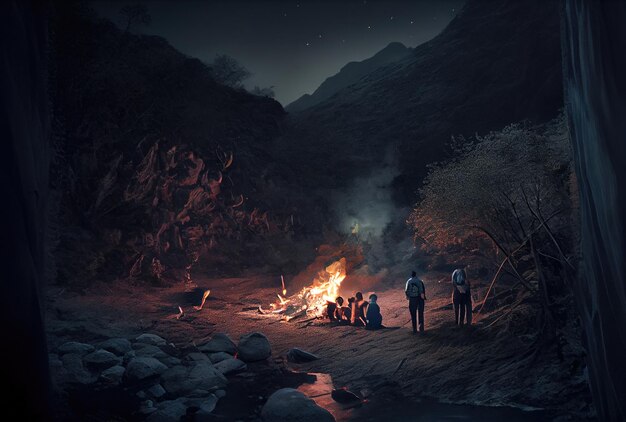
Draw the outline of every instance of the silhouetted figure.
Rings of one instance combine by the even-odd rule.
[[[336,316],[337,312],[337,306],[336,302],[333,302],[327,301],[326,314],[326,315],[330,320],[331,321],[335,321],[337,320]]]
[[[363,295],[360,291],[355,294],[355,300],[352,304],[351,309],[352,309],[351,322],[354,325],[358,326],[362,326],[366,325],[366,311],[368,306],[368,302],[364,300]]]
[[[369,296],[369,305],[367,306],[366,319],[366,329],[378,329],[382,327],[382,317],[379,306],[377,303],[377,295],[373,294]]]
[[[353,305],[356,301],[355,297],[352,297],[348,298],[348,306],[342,308],[343,315],[345,319],[348,323],[352,323],[352,315]]]
[[[419,331],[424,332],[424,309],[426,297],[425,292],[425,286],[422,280],[417,277],[415,271],[412,271],[411,277],[407,280],[405,288],[405,294],[409,302],[409,309],[412,321],[413,333],[417,333],[418,317],[419,319]]]
[[[463,326],[467,318],[467,324],[471,326],[472,320],[472,309],[470,284],[467,278],[465,268],[455,269],[452,275],[452,281],[453,289],[452,298],[455,316],[455,324],[458,325]]]

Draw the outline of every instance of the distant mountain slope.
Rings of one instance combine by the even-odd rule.
[[[469,0],[459,15],[434,39],[415,48],[412,57],[381,67],[323,102],[290,117],[291,127],[276,148],[276,155],[296,165],[303,177],[302,183],[312,187],[329,188],[350,184],[354,178],[366,174],[390,152],[398,162],[399,172],[394,182],[396,197],[402,205],[415,201],[415,192],[427,170],[426,164],[446,158],[446,145],[452,135],[482,133],[525,119],[545,121],[553,117],[563,104],[562,95],[559,1],[530,0],[522,2],[514,0]]]
[[[385,65],[402,59],[410,55],[411,49],[398,42],[392,42],[373,56],[360,62],[351,62],[347,64],[336,74],[328,78],[311,94],[306,94],[285,107],[288,112],[299,112],[315,105],[329,98],[342,89],[357,82],[363,77],[380,67]]]

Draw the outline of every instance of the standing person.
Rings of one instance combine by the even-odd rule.
[[[411,316],[413,330],[413,334],[417,333],[417,323],[419,317],[419,331],[424,332],[424,307],[426,298],[425,293],[425,286],[422,280],[417,277],[415,271],[412,271],[411,276],[406,283],[405,290],[405,294],[409,302],[409,309]]]
[[[452,274],[452,283],[453,287],[452,298],[455,316],[455,324],[463,327],[465,319],[467,319],[467,324],[471,326],[472,320],[472,310],[470,284],[467,278],[465,267],[462,267],[454,270]]]

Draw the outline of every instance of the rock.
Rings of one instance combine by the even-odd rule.
[[[126,369],[122,365],[117,365],[104,370],[100,375],[100,380],[105,383],[114,386],[121,384],[124,374]]]
[[[226,396],[226,391],[224,390],[217,390],[214,392],[215,396],[219,399],[222,398]]]
[[[165,389],[160,385],[162,384],[157,384],[150,387],[147,391],[147,393],[151,396],[156,399],[158,399],[165,395],[166,393]]]
[[[213,366],[209,361],[199,361],[190,366],[176,366],[169,369],[162,374],[161,382],[166,391],[171,394],[178,396],[183,396],[195,390],[200,389],[210,391],[225,387],[227,383],[226,378],[218,371]]]
[[[132,350],[131,344],[129,340],[125,338],[111,338],[100,343],[99,348],[106,350],[119,356],[124,356],[128,352]]]
[[[161,337],[157,335],[153,334],[144,333],[144,334],[139,335],[135,340],[136,343],[147,344],[157,346],[165,345],[167,344],[166,340]]]
[[[210,360],[209,359],[209,358],[206,354],[198,352],[194,352],[186,355],[184,358],[185,361],[193,362]]]
[[[84,365],[93,370],[102,370],[118,365],[122,362],[122,358],[121,358],[110,352],[103,349],[100,349],[96,351],[86,355],[83,359]]]
[[[224,375],[226,375],[243,371],[247,370],[247,365],[243,361],[233,358],[229,358],[231,359],[226,359],[219,362],[214,365],[215,369]]]
[[[178,398],[180,399],[164,401],[158,404],[157,411],[150,414],[146,421],[151,422],[179,422],[182,417],[186,414],[187,410],[184,398]]]
[[[59,346],[57,350],[59,354],[63,355],[64,354],[71,353],[75,354],[84,355],[93,352],[95,349],[95,347],[89,344],[82,343],[76,342],[67,342],[60,346]]]
[[[90,384],[96,381],[97,377],[84,368],[83,363],[82,354],[76,353],[67,353],[60,357],[63,364],[63,369],[65,372],[65,380],[71,383],[86,384]]]
[[[171,356],[166,356],[168,357],[159,358],[160,361],[167,366],[170,367],[181,365],[182,361],[179,359],[175,357]]]
[[[211,353],[209,356],[210,361],[215,364],[216,363],[226,359],[230,359],[234,357],[232,355],[225,352],[218,352],[216,353]]]
[[[233,341],[231,340],[229,336],[223,333],[216,333],[209,342],[204,345],[199,346],[199,350],[206,353],[225,352],[234,355],[237,351],[237,347]]]
[[[288,362],[299,363],[314,361],[320,358],[316,355],[297,348],[293,348],[288,351],[287,356]]]
[[[216,406],[218,402],[218,398],[214,394],[210,394],[210,395],[198,403],[193,404],[200,409],[194,414],[194,420],[199,422],[202,421],[209,421],[214,420],[212,415],[211,415]]]
[[[239,355],[238,356],[242,361],[249,362],[260,361],[268,358],[271,354],[271,347],[269,341],[266,336],[258,332],[254,332],[241,337],[238,346]]]
[[[270,422],[288,422],[292,421],[309,422],[335,422],[334,417],[325,409],[317,405],[314,401],[295,389],[289,388],[283,388],[273,393],[268,399],[262,409],[261,414],[263,421]]]
[[[126,365],[134,358],[136,357],[136,352],[133,350],[131,350],[124,355],[123,360],[123,364]]]
[[[150,414],[158,410],[156,409],[158,408],[154,407],[154,404],[152,400],[146,400],[141,403],[139,410],[139,413],[146,415]]]
[[[150,357],[135,357],[128,363],[125,374],[125,379],[131,382],[140,381],[159,375],[166,371],[167,367],[157,359]]]
[[[147,344],[143,344],[138,348],[133,351],[137,357],[152,357],[157,359],[162,358],[170,356],[160,348],[156,346]]]

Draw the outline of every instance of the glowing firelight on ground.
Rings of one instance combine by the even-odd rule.
[[[311,314],[314,316],[321,316],[326,308],[328,302],[334,302],[338,294],[342,282],[346,276],[346,259],[342,258],[332,263],[318,273],[310,286],[303,288],[300,292],[289,297],[282,297],[286,295],[286,289],[284,283],[284,279],[281,275],[281,281],[283,289],[283,296],[277,294],[279,301],[270,305],[273,313],[282,315],[286,320],[290,320],[306,314]]]

